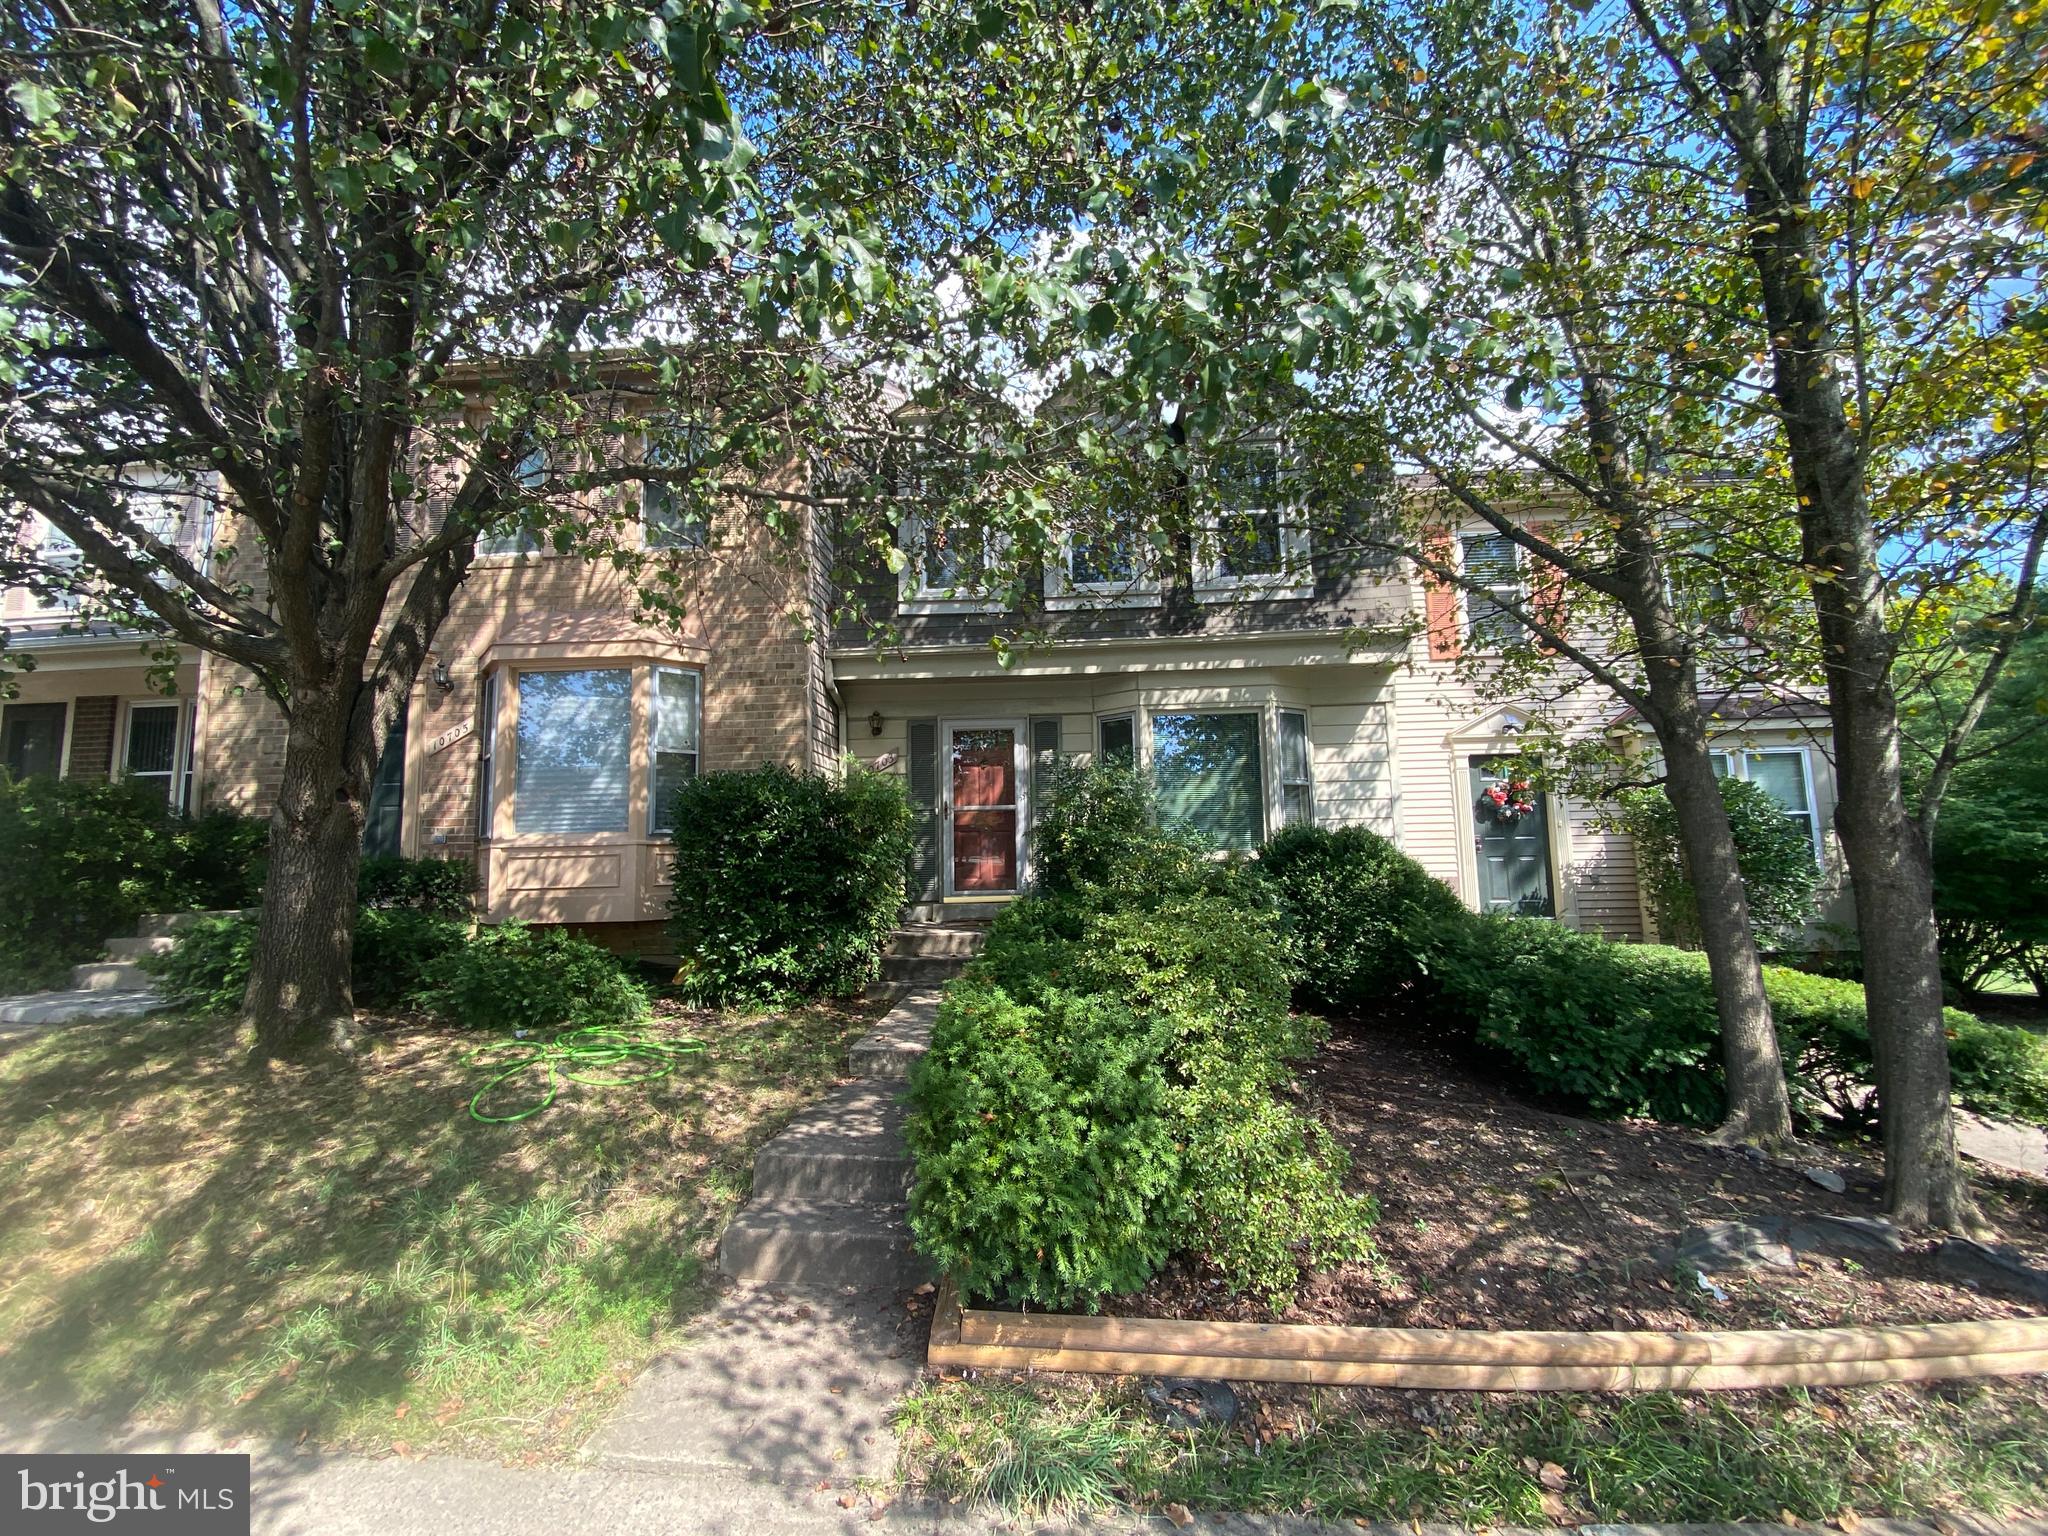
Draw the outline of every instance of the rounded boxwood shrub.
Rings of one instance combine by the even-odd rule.
[[[1167,1117],[1159,1034],[1113,999],[1046,988],[1029,1004],[984,981],[966,978],[949,989],[936,1021],[929,1050],[913,1071],[906,1139],[918,1171],[908,1217],[919,1248],[972,1295],[1057,1308],[1092,1306],[1101,1295],[1140,1288],[1171,1252],[1183,1166]]]
[[[1178,1184],[1124,1216],[1138,1225],[1112,1249],[1065,1256],[1063,1286],[1088,1305],[1101,1291],[1141,1285],[1171,1251],[1195,1252],[1215,1266],[1227,1285],[1281,1306],[1293,1293],[1303,1264],[1318,1266],[1366,1257],[1374,1205],[1344,1189],[1349,1160],[1327,1135],[1281,1099],[1290,1062],[1312,1049],[1321,1034],[1318,1021],[1288,1013],[1289,982],[1272,915],[1215,891],[1179,891],[1145,905],[1134,895],[1088,884],[1058,896],[1033,896],[1010,906],[993,926],[986,948],[949,998],[999,996],[1001,1010],[976,1009],[947,1025],[948,1034],[987,1012],[1007,1029],[1082,998],[1100,1006],[1092,1026],[1130,1031],[1161,1078],[1157,1113],[1179,1155]],[[999,1295],[1020,1263],[1032,1286],[1045,1279],[1018,1257],[1023,1240],[1010,1225],[950,1217],[947,1207],[983,1187],[1026,1180],[1047,1097],[1022,1100],[1015,1113],[962,1126],[953,1115],[931,1122],[974,1137],[975,1156],[956,1162],[938,1131],[919,1131],[914,1207],[934,1213],[917,1236],[942,1265],[970,1264]],[[912,1101],[923,1116],[932,1086],[914,1076]]]
[[[1718,1122],[1724,1101],[1718,1019],[1702,956],[1663,946],[1619,944],[1542,919],[1507,916],[1467,917],[1435,928],[1426,961],[1445,1008],[1471,1028],[1479,1042],[1502,1051],[1522,1069],[1532,1087],[1606,1117],[1639,1116],[1704,1126]]]
[[[559,928],[535,929],[516,922],[482,928],[424,966],[413,999],[419,1006],[461,1026],[536,1031],[622,1024],[646,1017],[651,996],[612,953],[591,941]]]
[[[1284,920],[1288,954],[1296,970],[1302,1000],[1311,1006],[1351,1014],[1385,1009],[1411,1001],[1424,976],[1417,957],[1430,927],[1465,915],[1456,894],[1388,840],[1360,826],[1331,830],[1299,823],[1277,833],[1262,847],[1257,867],[1274,891]]]
[[[805,996],[856,994],[879,974],[881,949],[904,909],[912,844],[911,812],[897,780],[849,765],[839,780],[771,766],[752,771],[712,773],[685,783],[675,801],[675,868],[670,927],[685,962],[678,982],[693,1000],[709,1003],[774,1003]]]

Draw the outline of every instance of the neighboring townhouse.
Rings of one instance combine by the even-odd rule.
[[[984,531],[903,520],[904,570],[856,570],[851,605],[835,602],[827,529],[808,523],[797,548],[779,544],[742,512],[711,526],[685,518],[661,490],[640,491],[627,537],[679,563],[689,612],[679,628],[637,616],[629,579],[608,560],[559,555],[517,532],[484,546],[414,690],[404,730],[387,742],[369,809],[368,851],[473,860],[486,917],[587,926],[620,950],[662,954],[671,854],[666,825],[674,785],[699,772],[772,763],[828,770],[844,752],[903,779],[919,818],[915,916],[925,920],[983,917],[1031,881],[1033,822],[1054,757],[1127,761],[1151,774],[1166,811],[1231,849],[1248,849],[1289,821],[1366,826],[1391,838],[1475,907],[1547,915],[1622,939],[1649,936],[1628,839],[1600,827],[1594,807],[1529,790],[1500,776],[1532,711],[1485,700],[1470,674],[1509,622],[1496,603],[1418,579],[1406,563],[1364,556],[1343,517],[1287,505],[1274,464],[1256,467],[1171,562],[1069,537],[1037,579],[1029,612],[1005,611],[981,577],[1004,562]],[[64,614],[15,591],[6,597],[11,643],[42,662],[0,712],[0,746],[13,773],[149,776],[177,805],[265,809],[282,768],[283,722],[245,674],[213,657],[176,659],[173,698],[153,691],[137,635],[65,632]],[[1723,703],[1729,770],[1760,783],[1807,825],[1831,880],[1833,785],[1823,725],[1782,704]],[[1537,580],[1514,544],[1483,526],[1450,530],[1448,551],[1504,598]],[[1638,721],[1589,687],[1573,727],[1649,746]],[[1027,626],[1043,638],[1003,659],[991,641]],[[194,497],[179,535],[204,549],[209,529]]]
[[[196,807],[197,743],[201,730],[198,699],[201,664],[197,653],[105,622],[82,620],[76,594],[39,594],[19,586],[0,593],[0,627],[6,631],[5,650],[33,660],[33,668],[11,676],[12,696],[0,704],[0,766],[16,777],[39,775],[82,780],[133,779],[162,792],[167,802],[182,809]],[[136,492],[134,509],[156,535],[197,556],[208,547],[213,533],[212,499],[168,486]],[[80,570],[79,550],[63,533],[36,517],[23,531],[42,565],[57,570]]]

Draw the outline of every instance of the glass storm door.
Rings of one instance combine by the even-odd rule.
[[[1019,889],[1023,731],[1018,723],[997,724],[949,725],[947,729],[946,806],[948,895],[1006,894]]]
[[[1546,796],[1508,777],[1489,771],[1489,759],[1473,758],[1468,765],[1480,910],[1549,917],[1556,915],[1551,880]]]

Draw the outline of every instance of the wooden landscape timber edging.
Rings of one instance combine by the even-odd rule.
[[[2048,1318],[1875,1327],[1682,1333],[1440,1330],[1025,1314],[964,1308],[952,1278],[940,1283],[928,1357],[931,1365],[1449,1390],[1532,1391],[1720,1390],[2002,1376],[2048,1371]]]

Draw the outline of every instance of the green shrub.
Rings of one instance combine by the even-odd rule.
[[[650,1000],[647,989],[627,974],[617,956],[588,940],[561,929],[534,929],[515,922],[483,928],[423,967],[422,983],[413,997],[418,1005],[460,1026],[537,1031],[627,1023],[647,1016]]]
[[[1045,989],[1028,1004],[987,983],[965,979],[950,988],[936,1021],[930,1049],[913,1072],[906,1139],[918,1171],[908,1219],[920,1248],[973,1294],[1052,1307],[1093,1304],[1100,1295],[1141,1287],[1167,1258],[1183,1163],[1166,1119],[1158,1034],[1112,999]]]
[[[367,908],[359,910],[352,959],[352,993],[358,1007],[400,1007],[412,1005],[432,965],[465,943],[467,924],[432,913],[403,909],[386,910]],[[179,933],[177,946],[166,954],[146,957],[142,964],[158,978],[159,988],[172,1005],[221,1015],[239,1011],[251,967],[258,928],[255,915],[204,919]]]
[[[1254,905],[1261,899],[1251,888],[1241,859],[1220,859],[1212,845],[1190,829],[1162,827],[1152,780],[1140,772],[1119,765],[1083,764],[1061,759],[1050,774],[1033,832],[1035,889],[1041,894],[1055,896],[1090,891],[1100,892],[1100,899],[1143,905],[1168,895],[1205,890],[1226,893]]]
[[[255,917],[206,918],[179,932],[176,947],[164,954],[145,956],[141,964],[157,978],[158,989],[171,1006],[215,1014],[231,1014],[239,1011],[251,969],[258,927]]]
[[[1874,1081],[1875,1071],[1867,1023],[1864,988],[1859,984],[1770,965],[1763,974],[1785,1055],[1799,1062],[1792,1081],[1804,1098],[1853,1126],[1875,1123],[1880,1108],[1860,1090]],[[1944,1009],[1954,1102],[1979,1113],[2048,1124],[2048,1040],[2021,1028],[1988,1022],[1956,1008]]]
[[[424,989],[435,966],[469,941],[469,923],[437,912],[403,908],[364,908],[358,911],[351,970],[354,1000],[360,1007],[411,1007]]]
[[[675,799],[676,866],[670,927],[685,961],[682,985],[695,1000],[714,1003],[773,1003],[803,996],[856,994],[879,974],[881,949],[904,907],[912,841],[911,813],[898,781],[849,765],[838,782],[773,766],[750,772],[714,773],[687,782]]]
[[[1277,1307],[1291,1295],[1303,1266],[1365,1257],[1373,1204],[1343,1190],[1348,1163],[1340,1147],[1281,1100],[1289,1062],[1309,1052],[1319,1040],[1318,1022],[1288,1013],[1289,980],[1272,914],[1209,890],[1171,892],[1149,906],[1099,885],[1085,885],[1057,895],[1032,897],[1009,906],[994,925],[983,954],[949,996],[993,994],[1028,1014],[1081,996],[1109,1007],[1100,1020],[1141,1036],[1164,1085],[1156,1112],[1181,1156],[1179,1183],[1170,1196],[1148,1201],[1128,1240],[1094,1261],[1065,1258],[1074,1274],[1122,1275],[1145,1258],[1140,1284],[1168,1251],[1189,1250],[1211,1262],[1233,1289],[1259,1294]],[[1035,1120],[985,1122],[979,1134],[1018,1149],[959,1166],[941,1162],[935,1137],[917,1157],[919,1192],[927,1188],[927,1170],[945,1168],[954,1182],[1020,1177],[1007,1171],[1028,1161]],[[927,1244],[934,1257],[951,1266],[971,1249],[977,1274],[1006,1275],[1023,1240],[1012,1231],[952,1226],[944,1254]],[[912,1099],[921,1117],[930,1090],[914,1079]],[[937,1190],[913,1202],[936,1210]],[[1076,1284],[1075,1296],[1092,1304],[1094,1293]],[[969,1012],[954,1023],[964,1031],[977,1015]]]
[[[1806,824],[1787,816],[1765,789],[1746,781],[1724,776],[1719,782],[1753,926],[1765,946],[1798,938],[1811,916],[1820,874]],[[1676,812],[1668,796],[1658,789],[1637,789],[1622,794],[1617,824],[1632,837],[1643,888],[1665,941],[1694,950],[1701,944],[1696,891],[1683,854]]]
[[[1439,926],[1426,950],[1446,1014],[1482,1042],[1507,1054],[1538,1089],[1605,1116],[1636,1115],[1699,1125],[1718,1123],[1725,1106],[1716,1000],[1704,955],[1665,946],[1615,943],[1541,920],[1512,917],[1467,918]],[[1874,1124],[1878,1109],[1866,1091],[1874,1076],[1862,985],[1779,966],[1765,966],[1764,978],[1790,1083],[1803,1113],[1824,1111],[1854,1127]],[[2048,1123],[2048,1040],[1949,1008],[1945,1013],[1955,1100],[1983,1113]]]
[[[1640,1116],[1701,1125],[1716,1123],[1724,1100],[1717,1015],[1702,956],[1661,946],[1616,944],[1542,919],[1492,916],[1443,923],[1434,931],[1426,960],[1445,1007],[1484,1043],[1507,1054],[1540,1092],[1564,1098],[1605,1117]]]
[[[1274,889],[1283,918],[1288,951],[1299,979],[1298,993],[1310,1006],[1355,1014],[1412,1001],[1424,978],[1418,959],[1426,931],[1465,912],[1454,893],[1386,839],[1360,826],[1333,831],[1298,823],[1277,833],[1262,847],[1257,868]]]
[[[263,823],[221,812],[190,819],[168,811],[161,796],[137,781],[58,781],[40,778],[15,781],[0,773],[0,993],[62,984],[71,965],[99,956],[106,939],[129,933],[144,912],[245,906],[260,885]]]
[[[475,869],[468,861],[382,855],[363,858],[358,870],[358,902],[363,908],[419,910],[449,917],[467,917],[473,909]]]

